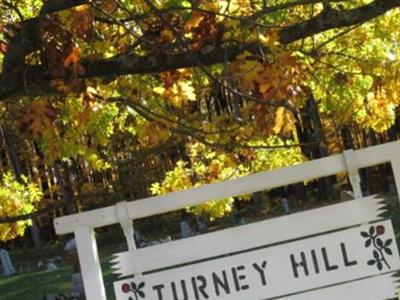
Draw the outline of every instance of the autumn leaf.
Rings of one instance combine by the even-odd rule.
[[[181,72],[173,71],[166,71],[168,72],[164,72],[159,75],[160,79],[164,84],[164,87],[167,89],[173,85],[179,78],[181,76]]]
[[[164,28],[166,29],[161,30],[160,35],[160,43],[166,43],[172,41],[174,37],[174,33],[168,28]]]
[[[186,25],[185,29],[193,35],[192,48],[195,50],[199,50],[207,45],[212,46],[216,45],[222,38],[223,32],[223,23],[218,23],[215,13],[199,12],[195,12],[191,18]]]
[[[83,75],[85,73],[85,69],[83,67],[80,63],[80,49],[77,47],[73,47],[71,52],[67,57],[64,62],[64,66],[65,68],[72,67],[72,77],[73,79],[77,79],[79,75]]]
[[[277,48],[280,44],[279,40],[280,38],[279,30],[270,28],[265,31],[265,34],[260,34],[259,36],[261,43],[271,51],[272,50]]]
[[[144,145],[151,146],[156,144],[162,141],[166,141],[170,136],[170,132],[168,128],[163,124],[159,122],[154,121],[152,122],[146,122],[143,124],[138,132],[139,133],[138,135],[140,143]]]
[[[89,9],[90,9],[88,5],[84,4],[80,5],[79,5],[72,8],[72,11],[77,12],[83,12]]]
[[[76,12],[73,15],[73,20],[72,24],[73,30],[76,35],[81,38],[85,38],[89,36],[91,33],[93,29],[93,15],[92,11],[89,6],[85,6],[83,10]]]
[[[280,107],[276,110],[275,115],[275,125],[272,130],[274,134],[279,135],[277,134],[281,134],[285,136],[290,136],[291,133],[295,132],[296,128],[295,126],[294,119],[291,112],[287,110],[287,109],[283,107]]]
[[[4,54],[6,54],[8,49],[8,46],[6,42],[0,41],[0,52]]]
[[[198,28],[200,24],[203,20],[205,17],[205,13],[197,11],[194,11],[191,16],[185,25],[185,29],[186,31],[190,31],[195,28]]]
[[[285,110],[283,107],[279,107],[276,112],[275,122],[275,126],[274,126],[273,130],[275,134],[279,134],[281,131],[284,125],[284,118]]]
[[[31,135],[35,137],[42,136],[46,130],[54,128],[54,122],[57,115],[57,112],[54,106],[50,103],[44,100],[36,100],[29,105],[26,110],[21,119],[22,130]]]
[[[100,1],[95,1],[99,3],[95,5],[97,5],[103,10],[108,13],[112,14],[118,7],[118,5],[117,1],[113,0],[98,0]]]

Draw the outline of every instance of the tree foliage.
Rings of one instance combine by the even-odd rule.
[[[305,124],[303,110],[308,100],[315,99],[325,128],[352,126],[383,133],[394,124],[398,105],[400,49],[399,39],[400,13],[398,0],[290,0],[223,0],[215,1],[159,0],[106,0],[102,1],[70,0],[0,0],[0,13],[3,17],[0,22],[0,102],[1,125],[11,129],[21,143],[30,143],[43,164],[49,168],[62,161],[97,170],[110,169],[121,156],[121,148],[132,153],[171,144],[184,144],[185,156],[165,178],[152,186],[152,193],[159,194],[293,164],[306,159],[300,147],[325,143],[322,135],[316,135],[313,141],[299,138],[299,128]],[[217,217],[230,210],[232,198],[193,209]]]
[[[10,173],[5,173],[0,184],[0,217],[18,215],[31,213],[35,208],[34,204],[42,198],[42,193],[39,187],[33,183],[28,183],[26,177],[22,177],[22,183],[19,183]],[[17,223],[5,224],[0,224],[0,240],[4,241],[13,239],[20,235],[23,235],[26,227],[30,225],[30,221],[22,221]]]
[[[305,157],[298,148],[291,148],[289,141],[285,142],[276,136],[272,136],[264,141],[260,140],[254,140],[249,142],[250,146],[273,147],[283,147],[265,151],[265,149],[239,149],[230,152],[215,150],[204,144],[197,142],[187,143],[187,151],[189,158],[188,162],[180,160],[174,169],[166,173],[165,179],[160,183],[154,183],[151,188],[152,194],[162,194],[199,186],[206,184],[238,178],[256,172],[266,171],[295,164],[303,161]],[[218,199],[196,207],[189,208],[190,211],[198,215],[203,215],[207,216],[211,219],[221,217],[230,212],[235,199],[231,197],[227,199]],[[245,200],[250,199],[249,195],[242,195],[239,199]]]

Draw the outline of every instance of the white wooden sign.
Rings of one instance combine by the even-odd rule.
[[[119,254],[115,261],[115,268],[120,275],[135,277],[116,282],[115,289],[118,300],[163,299],[170,300],[235,299],[252,300],[269,298],[291,300],[335,300],[340,299],[353,300],[372,300],[389,299],[396,294],[395,281],[391,276],[400,269],[398,253],[390,221],[379,220],[380,200],[372,197],[362,198],[358,169],[384,163],[391,163],[397,191],[400,191],[400,141],[353,151],[349,150],[343,153],[293,166],[169,194],[129,202],[121,202],[111,206],[55,219],[54,224],[57,235],[74,233],[81,266],[86,300],[106,300],[106,296],[94,229],[120,223],[126,237],[129,251]],[[356,200],[316,210],[292,215],[286,218],[279,218],[241,227],[142,249],[136,249],[133,234],[132,220],[164,213],[203,203],[212,200],[252,193],[339,173],[348,173]],[[171,269],[144,275],[140,273],[175,266]],[[368,232],[374,228],[373,240],[369,241]],[[208,259],[200,263],[194,261]]]
[[[259,300],[273,298],[358,279],[381,274],[400,269],[400,261],[393,231],[390,220],[369,225],[359,226],[349,229],[257,250],[220,258],[200,263],[159,272],[143,276],[137,276],[116,282],[114,286],[118,300],[138,299],[177,300],[183,299],[190,300],[206,299],[217,300]],[[132,264],[132,261],[121,261],[118,265]]]
[[[399,286],[398,277],[393,276],[396,273],[389,273],[383,275],[371,277],[347,283],[324,288],[308,292],[277,298],[280,300],[362,300],[393,299],[397,298],[397,290]]]
[[[365,223],[380,219],[384,205],[384,200],[372,196],[358,199],[290,215],[263,221],[189,238],[117,254],[114,263],[115,273],[124,276],[140,273],[218,256],[248,250],[254,248],[296,239]]]

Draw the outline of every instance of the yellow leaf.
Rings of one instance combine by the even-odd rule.
[[[205,14],[201,12],[195,11],[186,23],[185,25],[185,29],[186,31],[190,31],[191,29],[199,27],[200,23],[202,22],[205,17]]]
[[[162,95],[166,90],[164,87],[160,86],[153,88],[153,92],[155,92],[157,94]]]
[[[85,4],[77,6],[76,5],[73,9],[72,7],[72,10],[78,12],[82,12],[86,11],[90,9],[89,5]]]
[[[276,110],[275,117],[275,125],[273,129],[273,132],[276,134],[280,133],[283,127],[284,123],[285,108],[281,107],[280,107]]]
[[[174,36],[174,34],[170,29],[166,28],[167,29],[163,29],[160,33],[160,37],[162,41],[167,42],[173,40]]]
[[[279,42],[280,36],[279,31],[272,29],[268,29],[265,34],[266,35],[260,34],[260,40],[263,45],[269,48],[275,48],[280,44]]]
[[[195,91],[193,87],[191,82],[189,81],[183,81],[179,83],[181,88],[183,92],[186,96],[188,100],[193,101],[197,100],[196,99],[196,96]]]

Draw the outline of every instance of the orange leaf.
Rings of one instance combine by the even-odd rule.
[[[186,23],[185,26],[185,30],[188,31],[192,30],[194,28],[198,28],[200,24],[203,20],[205,17],[205,13],[201,12],[195,11]]]
[[[77,47],[73,47],[71,52],[67,57],[64,62],[64,67],[68,68],[66,67],[72,66],[73,74],[72,78],[76,78],[80,75],[83,75],[85,71],[81,64],[80,63],[80,49]]]
[[[43,100],[36,100],[28,106],[24,114],[21,119],[22,129],[28,133],[34,136],[41,136],[47,130],[54,127],[54,121],[56,117],[57,112],[53,105]]]

